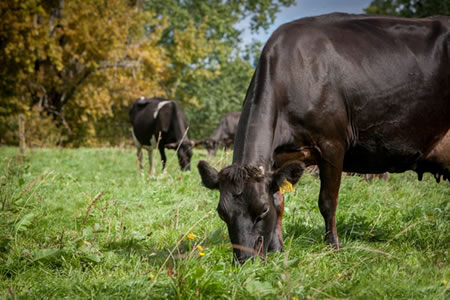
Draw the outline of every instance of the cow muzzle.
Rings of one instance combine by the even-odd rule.
[[[254,244],[253,248],[246,247],[241,245],[232,244],[235,259],[235,263],[243,264],[244,263],[249,259],[253,259],[258,256],[263,260],[265,260],[265,254],[266,250],[263,236],[258,236],[255,241]]]

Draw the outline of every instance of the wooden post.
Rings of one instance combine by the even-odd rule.
[[[25,140],[25,119],[23,114],[20,114],[19,117],[19,142],[20,154],[23,155],[25,154],[25,145],[26,147]]]

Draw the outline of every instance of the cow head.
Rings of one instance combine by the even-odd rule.
[[[215,156],[216,153],[219,145],[217,141],[216,141],[212,139],[208,138],[203,141],[203,144],[207,151],[209,156]]]
[[[263,168],[258,166],[233,164],[223,169],[219,172],[204,161],[200,161],[198,167],[203,183],[208,189],[217,189],[221,192],[217,210],[220,217],[227,225],[235,260],[242,263],[249,258],[259,255],[265,257],[267,251],[283,251],[283,243],[281,236],[281,225],[277,226],[278,218],[282,216],[282,196],[279,192],[281,186],[285,179],[293,184],[297,182],[303,173],[305,165],[300,162],[293,162],[274,172],[266,173]]]
[[[185,171],[189,171],[191,170],[190,165],[190,163],[192,155],[192,144],[188,139],[187,141],[183,141],[179,148],[177,152],[179,164],[182,170]]]

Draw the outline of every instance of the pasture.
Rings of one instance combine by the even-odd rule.
[[[430,174],[425,174],[423,182],[418,182],[416,173],[390,174],[389,182],[377,180],[366,182],[360,177],[345,176],[341,185],[337,224],[342,249],[338,252],[328,248],[323,240],[324,224],[317,206],[319,182],[313,175],[306,173],[295,188],[295,192],[286,195],[284,221],[285,253],[269,253],[266,262],[250,261],[242,266],[231,265],[232,254],[226,227],[215,212],[219,193],[202,187],[196,166],[199,159],[207,159],[206,151],[194,149],[191,172],[181,173],[174,151],[168,151],[167,172],[161,175],[159,153],[154,155],[156,175],[138,170],[134,148],[76,149],[28,149],[24,158],[18,157],[18,148],[0,147],[0,298],[50,298],[191,299],[304,299],[327,298],[376,299],[450,299],[450,183],[437,184]],[[219,152],[216,158],[207,160],[217,169],[231,162],[231,153]]]

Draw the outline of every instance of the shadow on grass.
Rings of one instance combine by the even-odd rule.
[[[375,220],[373,220],[364,216],[358,216],[354,214],[344,220],[337,220],[337,228],[338,234],[341,240],[372,242],[381,242],[389,240],[393,234],[392,230],[382,224],[375,224]],[[296,241],[300,241],[300,247],[309,247],[311,244],[324,242],[325,228],[324,223],[311,226],[300,222],[296,222],[294,223],[285,223],[284,226],[286,236],[294,236]]]

